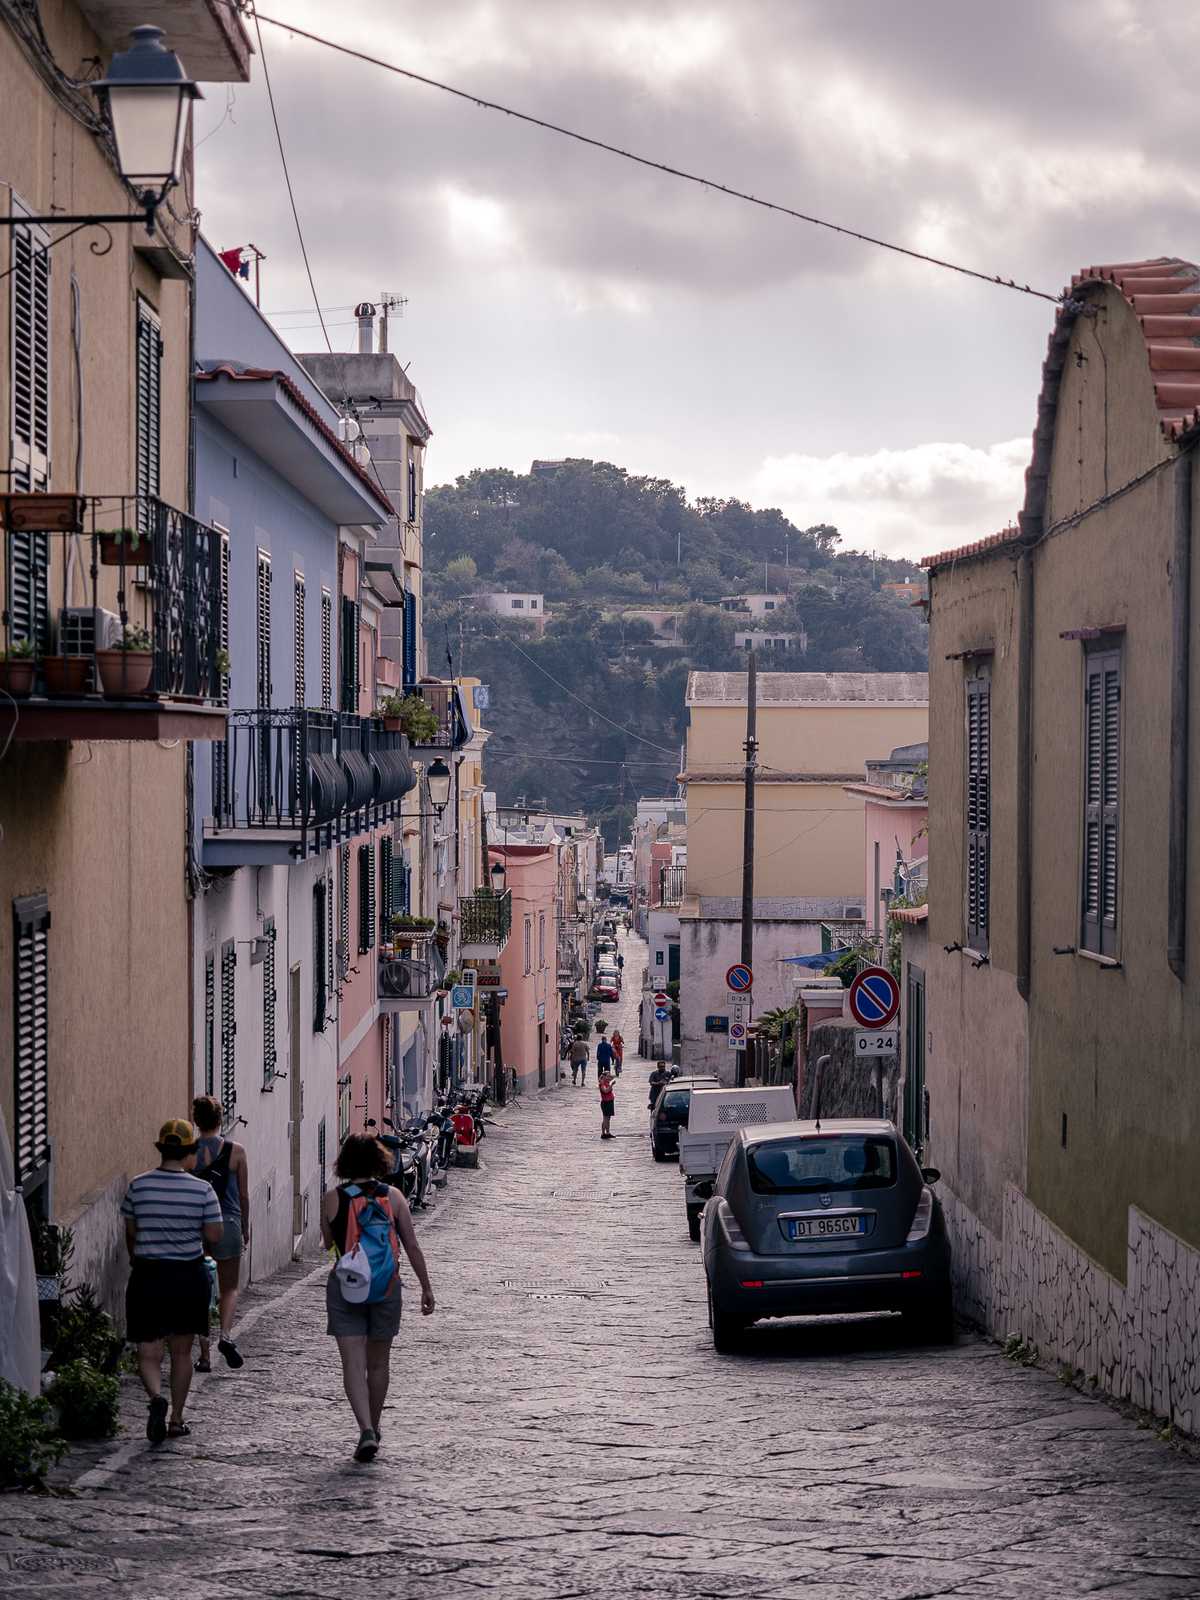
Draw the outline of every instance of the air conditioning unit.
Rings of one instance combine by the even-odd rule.
[[[863,906],[859,905],[843,905],[842,921],[865,921],[865,911]]]
[[[112,649],[122,636],[121,620],[117,614],[103,608],[81,607],[60,607],[58,625],[58,653],[65,655],[91,655],[95,649]]]
[[[431,994],[430,969],[428,962],[402,959],[392,959],[381,962],[379,973],[379,985],[381,995],[388,998],[427,998]]]

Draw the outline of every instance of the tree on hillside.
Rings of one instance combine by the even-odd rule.
[[[723,670],[733,649],[733,624],[729,616],[713,607],[693,604],[685,610],[680,627],[680,635],[687,653],[698,669]]]

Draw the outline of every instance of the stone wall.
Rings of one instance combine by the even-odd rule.
[[[952,1242],[956,1309],[1000,1339],[1014,1333],[1036,1346],[1043,1357],[1067,1364],[1108,1393],[1163,1416],[1184,1432],[1200,1434],[1200,1253],[1136,1207],[1129,1207],[1126,1284],[1113,1277],[1062,1233],[1012,1184],[1005,1189],[1003,1236],[998,1239],[944,1184],[938,1187]]]
[[[856,1059],[855,1038],[859,1028],[853,1021],[840,1019],[817,1025],[807,1038],[798,1089],[799,1117],[812,1117],[817,1061],[824,1054],[830,1055],[823,1079],[820,1111],[824,1117],[875,1117],[879,1115],[879,1084],[882,1077],[883,1117],[899,1123],[900,1089],[899,1064],[897,1057]]]

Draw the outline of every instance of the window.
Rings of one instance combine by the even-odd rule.
[[[233,940],[224,943],[221,950],[220,997],[220,1096],[227,1125],[234,1120],[236,1101],[236,1063],[235,1042],[236,1028],[235,995],[236,948]]]
[[[341,604],[341,635],[340,644],[341,686],[340,707],[342,711],[352,713],[357,711],[359,685],[358,664],[359,607],[354,599],[343,596]]]
[[[46,894],[34,894],[13,900],[14,965],[13,969],[14,1019],[14,1117],[13,1148],[16,1180],[28,1192],[41,1185],[48,1173],[51,1153],[49,1122],[49,1025],[48,938],[50,915]]]
[[[391,836],[386,836],[379,841],[379,889],[380,911],[380,939],[382,943],[390,939],[390,918],[394,914],[393,899],[394,892],[392,842]]]
[[[294,576],[294,670],[293,705],[301,709],[306,703],[305,638],[305,604],[306,590],[304,574],[295,571]]]
[[[511,599],[511,608],[515,610],[524,608],[524,601],[521,599]]]
[[[262,965],[263,969],[263,1089],[271,1089],[275,1078],[277,1061],[276,1036],[276,973],[275,968],[276,926],[273,918],[268,918],[264,920],[263,937],[266,941],[266,949]]]
[[[655,951],[655,965],[660,966],[664,965],[664,951],[660,949]]]
[[[325,709],[332,709],[332,596],[329,590],[323,587],[321,593],[321,706]]]
[[[268,707],[272,704],[271,665],[271,593],[272,571],[270,554],[259,547],[257,551],[256,572],[256,658],[257,706]]]
[[[776,607],[776,602],[772,600],[766,600],[764,603],[764,611],[773,611]]]
[[[981,954],[987,952],[990,921],[990,778],[991,774],[990,713],[991,666],[990,661],[976,664],[966,682],[966,856],[965,919],[967,944]]]
[[[210,951],[205,956],[203,1046],[204,1070],[204,1093],[212,1096],[215,1092],[215,955]]]
[[[1083,819],[1081,948],[1115,958],[1118,949],[1120,796],[1121,686],[1121,649],[1105,648],[1087,653],[1084,744],[1084,815]]]
[[[136,384],[136,439],[135,484],[138,501],[139,528],[149,534],[152,524],[151,497],[157,498],[160,492],[161,378],[163,344],[159,319],[148,303],[139,298],[137,311]]]
[[[315,883],[313,889],[313,978],[314,994],[313,1031],[320,1032],[325,1029],[328,998],[326,936],[327,919],[326,910],[327,884],[323,877]]]
[[[896,1148],[891,1138],[862,1134],[821,1137],[753,1145],[747,1152],[747,1167],[752,1191],[759,1194],[835,1193],[892,1186],[896,1180]]]
[[[418,476],[416,450],[410,445],[408,450],[407,465],[409,522],[416,523],[418,519]]]
[[[43,248],[49,237],[36,229],[19,228],[11,230],[11,326],[12,340],[10,462],[11,476],[6,480],[16,492],[46,489],[50,475],[50,390],[51,368],[50,282],[51,260]],[[10,640],[31,639],[43,650],[48,645],[50,540],[47,533],[14,532],[7,536],[6,591]],[[14,202],[14,215],[23,210]]]
[[[342,845],[339,855],[339,872],[338,975],[339,981],[344,978],[349,969],[350,895],[350,845]]]
[[[532,970],[532,917],[527,914],[524,918],[524,973],[529,974]]]
[[[545,936],[546,922],[545,914],[541,912],[539,916],[538,931],[538,962],[539,970],[544,969],[546,964],[546,940]]]
[[[339,1143],[344,1140],[350,1130],[352,1107],[352,1085],[351,1076],[347,1075],[338,1079],[338,1133]]]
[[[370,844],[358,847],[358,950],[361,955],[372,949],[375,943],[376,879],[374,852]]]
[[[539,608],[539,602],[537,598],[531,598],[529,609],[537,611]]]

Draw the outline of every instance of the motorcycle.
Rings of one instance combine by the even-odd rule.
[[[385,1118],[385,1126],[391,1131],[380,1133],[374,1118],[367,1121],[366,1128],[393,1157],[393,1165],[388,1180],[394,1187],[399,1188],[411,1205],[420,1203],[415,1199],[418,1187],[419,1177],[416,1157],[409,1143],[396,1129],[392,1122]]]

